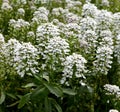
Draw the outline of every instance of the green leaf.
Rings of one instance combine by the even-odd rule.
[[[19,102],[18,109],[22,108],[27,102],[28,104],[28,102],[30,99],[30,94],[32,93],[29,93],[23,96],[22,97]]]
[[[6,97],[5,93],[3,89],[1,89],[1,93],[0,102],[1,105],[5,100],[5,96]]]
[[[45,112],[52,112],[52,109],[50,99],[49,101],[48,97],[45,97]]]
[[[49,82],[49,76],[45,75],[43,75],[42,78]]]
[[[50,98],[51,101],[53,105],[54,105],[58,112],[62,112],[62,108],[60,106],[54,99]]]
[[[45,89],[47,88],[39,86],[38,88],[34,90],[31,96],[32,98],[36,98],[34,97],[40,96],[40,94],[45,94],[43,93],[47,90]]]
[[[76,92],[74,90],[70,89],[63,88],[63,93],[70,95],[76,95]]]
[[[28,88],[36,86],[34,83],[29,83],[26,85],[22,87],[27,88]]]
[[[17,99],[15,95],[10,93],[6,93],[6,95],[14,99]]]
[[[48,89],[51,93],[58,97],[59,97],[63,96],[63,92],[61,88],[58,86],[50,84],[44,82],[44,84]]]

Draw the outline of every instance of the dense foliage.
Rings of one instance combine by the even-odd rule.
[[[120,37],[120,0],[4,0],[0,2],[0,112],[118,112],[120,109]]]

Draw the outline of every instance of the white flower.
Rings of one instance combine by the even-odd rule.
[[[38,13],[40,13],[44,14],[48,16],[49,12],[49,10],[48,10],[44,7],[40,7],[36,10],[40,12]],[[34,12],[34,14],[35,14],[35,13]]]
[[[109,6],[109,1],[107,0],[102,0],[101,4],[104,6]]]
[[[86,17],[89,16],[91,17],[95,17],[99,11],[98,10],[96,6],[95,5],[88,2],[87,3],[83,5],[82,14],[82,16]]]
[[[17,3],[21,5],[22,3],[23,5],[27,4],[27,1],[25,0],[17,0]]]
[[[56,67],[59,63],[59,66],[61,62],[63,62],[65,57],[69,54],[70,50],[69,49],[69,45],[66,40],[61,38],[62,37],[54,37],[47,42],[49,43],[46,43],[45,50],[43,52],[43,57],[45,60],[45,62],[46,66],[50,64],[48,63],[51,63],[52,69],[55,70],[56,70]]]
[[[4,43],[4,37],[0,32],[0,44]]]
[[[38,10],[33,13],[32,24],[36,23],[35,24],[37,23],[39,26],[39,24],[48,22],[48,18],[49,10],[48,10],[44,7],[40,7],[37,9]]]
[[[85,48],[85,51],[85,52],[91,54],[89,53],[94,53],[92,52],[96,50],[97,43],[97,39],[98,37],[96,33],[94,32],[96,31],[90,30],[86,30],[88,31],[84,32],[83,36],[81,37],[79,41],[80,41],[80,46]],[[85,44],[85,47],[84,46]]]
[[[69,12],[68,9],[64,9],[61,7],[57,8],[53,8],[52,13],[53,17],[54,16],[60,17],[58,16],[63,16]]]
[[[67,13],[65,13],[65,19],[67,23],[79,23],[81,19],[81,17],[73,13],[69,12]]]
[[[110,109],[109,112],[120,112],[118,110],[114,109]]]
[[[10,19],[9,24],[11,27],[12,27],[16,30],[20,30],[22,28],[28,28],[30,26],[29,22],[26,21],[22,19],[18,19],[17,21],[13,19]]]
[[[109,30],[104,30],[100,31],[99,43],[101,46],[106,45],[110,46],[108,47],[112,49],[113,49],[113,36],[111,31]],[[101,39],[101,40],[100,41],[100,39]]]
[[[63,62],[64,70],[63,68],[63,73],[62,77],[63,77],[61,80],[61,84],[68,83],[69,85],[70,82],[69,81],[74,77],[79,79],[80,78],[86,79],[85,78],[84,73],[86,73],[85,65],[87,62],[85,58],[78,54],[73,53],[72,55],[66,57],[65,61]]]
[[[113,94],[117,94],[115,93],[120,92],[120,90],[119,86],[109,84],[105,84],[104,87],[104,88],[108,93]]]
[[[90,17],[86,17],[86,18],[81,19],[80,24],[81,29],[81,33],[84,34],[87,30],[91,30],[95,31],[97,27],[97,23],[96,23],[95,19],[94,19]]]
[[[24,43],[20,44],[19,41],[18,41],[15,39],[11,39],[7,41],[9,42],[5,44],[5,49],[3,53],[5,58],[5,63],[8,67],[9,66],[13,67],[14,71],[15,69],[19,76],[20,75],[22,78],[25,74],[27,75],[31,75],[36,73],[39,71],[36,68],[36,67],[38,63],[36,60],[38,58],[37,49],[32,45],[30,44],[32,43]]]
[[[113,17],[113,23],[114,21],[113,27],[114,27],[113,31],[114,31],[116,35],[118,35],[120,31],[120,12],[118,12],[114,14]]]
[[[113,53],[113,51],[109,46],[105,45],[107,46],[103,45],[105,46],[101,46],[97,48],[96,55],[96,60],[93,62],[95,69],[94,68],[95,72],[105,74],[106,75],[107,74],[109,69],[111,68],[112,60],[113,57],[111,56]]]
[[[23,8],[19,8],[18,10],[18,14],[22,15],[23,17],[25,14],[25,10]]]
[[[63,55],[63,56],[68,54],[70,50],[69,49],[69,45],[66,41],[66,40],[59,37],[53,37],[53,38],[49,40],[46,47],[45,46],[45,51],[44,52],[49,55],[54,57],[55,56],[59,55],[59,57]]]
[[[3,10],[8,10],[8,11],[13,9],[9,4],[8,2],[3,2],[1,8]]]
[[[116,43],[114,51],[115,55],[117,58],[119,65],[120,63],[120,34],[118,35],[117,35],[116,39]]]
[[[98,30],[107,30],[111,29],[111,28],[113,24],[113,17],[112,13],[107,11],[108,10],[100,10],[96,17],[95,17],[97,24]]]
[[[16,61],[15,69],[16,69],[18,74],[22,77],[26,74],[28,75],[32,75],[37,73],[38,72],[37,68],[36,68],[38,64],[37,60],[38,56],[38,52],[36,48],[30,43],[23,43],[21,47],[18,52],[18,55],[17,53],[15,60],[16,58],[15,62]]]
[[[35,37],[35,35],[33,31],[29,31],[27,34],[27,37]]]
[[[60,35],[60,31],[59,28],[51,23],[47,23],[40,25],[37,29],[36,36],[37,34],[37,38],[39,38],[40,40],[40,38],[44,40],[47,38],[48,39],[51,37],[55,37]]]

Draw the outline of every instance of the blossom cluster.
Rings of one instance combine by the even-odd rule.
[[[76,78],[79,79],[81,78],[84,79],[86,78],[84,74],[84,73],[88,72],[87,71],[85,67],[86,62],[87,63],[86,59],[80,55],[75,53],[74,53],[71,55],[66,57],[65,61],[63,63],[64,68],[63,71],[64,74],[62,75],[63,77],[61,80],[61,84],[65,84],[64,83],[68,86],[70,85],[72,79]]]
[[[8,39],[8,42],[3,44],[2,46],[3,48],[1,52],[0,57],[4,58],[2,60],[4,61],[5,65],[2,66],[8,66],[8,70],[9,69],[10,69],[9,67],[12,67],[18,74],[19,75],[22,77],[25,75],[32,75],[37,73],[38,72],[37,67],[38,63],[37,60],[38,56],[37,53],[37,49],[32,45],[30,44],[32,43],[23,43],[21,44],[18,40],[14,39],[10,39],[9,41]]]
[[[115,98],[120,98],[120,90],[119,86],[116,85],[106,84],[104,86],[105,91],[106,89],[106,94],[109,95],[115,95],[117,97]]]

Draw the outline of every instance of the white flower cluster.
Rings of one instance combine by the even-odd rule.
[[[19,8],[18,11],[18,15],[24,16],[25,14],[25,10],[23,8]]]
[[[95,5],[88,2],[87,3],[83,5],[82,12],[82,16],[87,17],[87,16],[94,17],[97,15],[99,11]]]
[[[120,31],[120,12],[118,12],[114,14],[113,17],[113,22],[114,22],[113,26],[114,30],[113,28],[115,35],[118,35]]]
[[[15,30],[19,30],[23,28],[28,29],[30,25],[29,22],[26,21],[22,19],[18,19],[17,21],[13,19],[10,19],[9,23],[10,27],[14,28]]]
[[[1,8],[3,11],[9,11],[13,9],[11,5],[10,5],[8,0],[7,1],[3,1]]]
[[[45,50],[44,53],[49,55],[53,57],[55,56],[55,58],[58,54],[59,59],[62,55],[65,56],[63,55],[68,55],[70,51],[69,48],[69,44],[65,41],[67,40],[60,38],[62,37],[53,37],[53,38],[49,40],[46,47],[45,46]]]
[[[18,5],[22,4],[23,5],[27,4],[27,1],[25,0],[17,0],[17,4],[20,4]]]
[[[109,2],[108,0],[102,0],[101,4],[103,5],[101,6],[107,6],[108,7],[110,3]]]
[[[66,9],[72,10],[70,9],[77,10],[75,9],[79,10],[79,8],[82,4],[82,2],[78,1],[70,0],[66,0]]]
[[[73,13],[69,12],[67,13],[65,13],[65,21],[68,23],[75,23],[79,24],[80,23],[81,17]]]
[[[115,95],[117,97],[115,98],[120,98],[120,90],[119,86],[115,85],[107,84],[104,85],[104,90],[106,90],[106,95]]]
[[[40,7],[36,10],[38,11],[35,11],[33,15],[32,22],[31,24],[37,23],[37,25],[38,25],[42,23],[48,22],[48,18],[49,10],[48,10],[44,7]]]
[[[114,109],[110,109],[109,112],[120,112],[118,110]]]
[[[110,48],[108,47],[110,46],[101,46],[97,48],[96,55],[96,59],[93,64],[94,64],[95,69],[94,70],[99,73],[102,74],[106,74],[106,76],[108,72],[111,67],[112,61],[111,61],[113,57],[111,55],[113,54],[113,50]]]
[[[120,65],[120,34],[118,35],[117,35],[116,39],[116,43],[114,53],[115,51],[115,57],[117,57],[117,60]]]
[[[62,37],[52,37],[54,38],[50,39],[46,45],[44,52],[43,59],[44,57],[45,61],[46,67],[50,61],[51,63],[52,69],[55,70],[56,70],[56,63],[57,65],[64,61],[64,59],[69,53],[70,52],[69,45],[66,40],[61,38]]]
[[[34,74],[38,72],[36,67],[38,63],[37,60],[37,49],[32,45],[30,44],[32,43],[24,43],[20,44],[19,41],[18,41],[15,39],[11,39],[5,44],[5,48],[3,53],[5,57],[5,63],[14,68],[21,77],[23,77],[25,74],[30,75]]]
[[[26,74],[28,75],[32,75],[38,73],[38,71],[36,67],[38,65],[37,58],[38,58],[37,49],[32,45],[30,44],[32,43],[23,43],[20,49],[19,49],[15,62],[16,60],[16,69],[18,74],[22,77]]]
[[[79,54],[74,53],[71,55],[66,57],[65,61],[63,62],[64,70],[63,68],[63,73],[61,81],[61,84],[64,84],[68,86],[70,85],[70,82],[72,79],[73,78],[81,79],[79,78],[85,79],[86,78],[84,74],[85,73],[87,72],[85,66],[86,62],[87,63],[86,59]]]
[[[2,44],[4,43],[4,37],[0,32],[0,47],[1,45]]]
[[[1,59],[2,58],[3,58],[2,54],[4,51],[4,47],[5,41],[4,40],[4,36],[0,33],[0,62],[4,61]]]
[[[97,39],[98,37],[96,33],[94,32],[96,31],[91,30],[87,30],[83,36],[81,40],[80,38],[80,46],[86,48],[85,49],[85,52],[88,54],[92,53],[96,50],[97,44]],[[86,46],[85,47],[83,46],[83,42],[87,42],[85,43],[84,43]]]
[[[34,0],[35,5],[36,4],[41,4],[39,3],[44,4],[50,2],[48,1],[50,0]]]
[[[53,8],[52,11],[52,15],[56,17],[61,16],[69,12],[68,9],[64,9],[60,7],[58,8]]]
[[[112,13],[107,11],[108,10],[100,10],[97,15],[96,17],[95,15],[95,18],[97,23],[97,27],[99,31],[102,30],[108,30],[112,28],[113,22],[113,14]]]
[[[107,74],[109,70],[111,67],[113,57],[112,56],[114,48],[113,45],[113,36],[111,31],[109,30],[102,30],[98,33],[100,33],[98,38],[97,41],[98,39],[98,44],[96,52],[96,60],[94,62],[94,67],[96,68],[95,71],[96,71],[103,74]]]
[[[45,23],[41,25],[37,28],[36,36],[37,34],[37,39],[40,40],[38,39],[42,40],[46,40],[47,38],[47,40],[52,37],[56,37],[60,35],[60,31],[59,28],[51,23]]]
[[[102,30],[100,33],[100,39],[101,39],[99,43],[101,47],[102,46],[105,45],[109,46],[109,48],[113,49],[113,36],[111,31],[109,30]]]
[[[92,18],[88,16],[85,18],[81,19],[80,24],[81,30],[81,34],[84,35],[87,30],[91,30],[95,31],[97,27],[97,23],[96,23],[95,19]]]
[[[76,23],[69,23],[65,25],[64,26],[61,30],[65,36],[65,37],[69,37],[67,38],[72,37],[79,37],[81,33],[80,30],[80,26]]]

